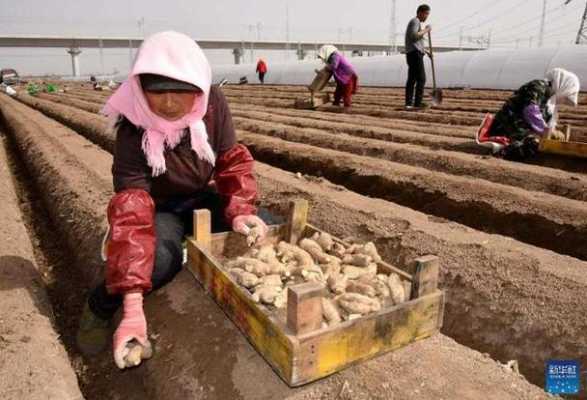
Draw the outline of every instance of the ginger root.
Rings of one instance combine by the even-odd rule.
[[[403,284],[400,278],[397,274],[393,273],[389,275],[387,283],[390,289],[391,294],[391,298],[392,298],[395,305],[400,304],[406,300],[405,292]]]
[[[362,315],[370,313],[379,311],[381,308],[381,304],[379,300],[375,299],[356,293],[345,293],[338,298],[338,303],[347,313],[352,314],[360,314]]]
[[[341,269],[341,265],[338,263],[333,263],[329,264],[323,265],[320,266],[324,274],[325,279],[328,279],[331,275],[338,274],[340,273]]]
[[[283,241],[281,241],[277,247],[277,255],[280,255],[286,259],[282,260],[287,263],[287,260],[292,258],[297,261],[298,267],[302,268],[306,268],[314,265],[314,262],[310,254],[304,250],[296,246]]]
[[[262,230],[260,226],[255,226],[249,230],[249,232],[246,237],[246,241],[248,246],[251,247],[255,244],[262,233]]]
[[[266,275],[260,278],[259,281],[259,285],[264,286],[282,286],[282,282],[281,277],[279,274],[272,274],[270,275]]]
[[[332,247],[331,253],[339,258],[343,258],[347,251],[347,249],[342,244],[335,242]]]
[[[350,283],[349,281],[347,288],[347,292],[352,293],[357,293],[370,297],[376,297],[377,293],[376,289],[372,286],[368,284],[356,281],[351,281]]]
[[[230,275],[236,280],[238,284],[244,287],[249,289],[259,284],[259,278],[254,274],[238,268],[233,268],[229,270]]]
[[[258,286],[252,296],[253,301],[258,303],[260,302],[266,304],[273,305],[280,294],[283,290],[281,286]]]
[[[368,267],[372,262],[372,257],[368,255],[362,254],[346,254],[342,261],[345,264],[351,265],[359,267]]]
[[[306,281],[319,282],[324,282],[325,280],[324,275],[321,268],[319,266],[313,265],[312,266],[304,268],[301,271],[301,275]]]
[[[265,275],[274,274],[280,274],[284,268],[281,264],[277,265],[273,265],[269,264],[257,259],[249,257],[236,257],[238,258],[227,263],[227,267],[232,268],[240,268],[252,273],[260,277]]]
[[[349,280],[353,280],[358,279],[364,275],[374,278],[377,272],[377,268],[376,264],[371,264],[365,268],[359,267],[352,265],[343,265],[342,268],[343,274],[346,275]]]
[[[382,262],[382,259],[378,252],[374,243],[372,242],[368,242],[362,246],[358,246],[356,250],[356,253],[366,255],[371,257],[373,261],[377,263]]]
[[[348,277],[345,275],[339,272],[330,275],[327,279],[328,289],[329,287],[330,291],[336,294],[341,294],[345,292],[348,284]]]
[[[334,242],[331,235],[325,232],[320,233],[316,232],[312,237],[313,240],[322,248],[324,252],[329,252],[331,251],[334,244]]]
[[[299,243],[300,247],[311,255],[316,262],[322,264],[328,264],[336,262],[340,262],[340,259],[334,256],[325,253],[322,247],[318,243],[311,239],[302,239]]]
[[[322,304],[323,316],[326,321],[330,326],[340,323],[342,319],[339,311],[335,303],[330,299],[322,297]]]
[[[146,342],[148,343],[144,346],[134,340],[126,344],[126,348],[128,349],[128,352],[124,358],[125,367],[134,367],[140,365],[143,359],[151,358],[152,354],[152,347],[149,341]]]

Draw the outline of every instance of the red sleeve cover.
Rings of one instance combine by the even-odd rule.
[[[227,151],[217,157],[214,178],[218,192],[224,198],[226,206],[224,214],[226,222],[232,226],[232,221],[236,216],[245,215],[256,214],[256,208],[254,204],[257,196],[257,187],[253,172],[254,159],[246,147],[241,144],[237,144]]]
[[[106,285],[108,292],[114,294],[118,293],[122,294],[133,291],[148,292],[151,288],[151,277],[154,263],[156,240],[154,221],[155,215],[155,205],[150,195],[142,189],[127,189],[114,195],[109,204],[107,213],[110,226],[110,232],[107,249]]]

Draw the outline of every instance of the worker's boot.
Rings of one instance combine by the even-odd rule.
[[[80,351],[85,355],[90,356],[98,354],[105,350],[111,337],[110,320],[105,320],[94,314],[91,310],[86,302],[80,321],[76,339],[77,345]]]

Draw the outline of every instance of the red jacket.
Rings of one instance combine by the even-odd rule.
[[[266,73],[268,69],[266,64],[263,60],[259,60],[257,64],[256,71],[259,73]]]
[[[236,216],[256,213],[255,203],[257,191],[256,183],[253,173],[253,158],[245,145],[237,144],[231,117],[226,101],[219,89],[214,88],[210,96],[208,112],[205,118],[210,143],[217,156],[214,168],[194,155],[187,141],[180,143],[175,149],[166,151],[167,172],[162,176],[153,179],[141,148],[142,133],[126,120],[119,128],[115,146],[113,170],[115,193],[109,204],[107,212],[111,229],[107,249],[106,287],[110,293],[124,293],[137,290],[145,292],[151,290],[151,276],[154,262],[156,241],[154,225],[155,204],[166,200],[166,196],[179,196],[192,193],[208,187],[211,181],[215,182],[216,190],[226,200],[225,219],[229,225]]]

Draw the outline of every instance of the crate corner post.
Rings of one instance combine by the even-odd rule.
[[[302,199],[291,200],[289,207],[288,220],[288,226],[286,236],[285,238],[288,243],[296,244],[302,236],[306,226],[307,225],[309,204],[307,200]]]
[[[209,250],[211,246],[212,237],[211,228],[211,212],[207,209],[199,209],[193,211],[193,238],[204,250]]]
[[[415,273],[412,288],[412,300],[432,293],[438,290],[439,274],[440,271],[439,258],[433,255],[427,255],[415,259]]]

